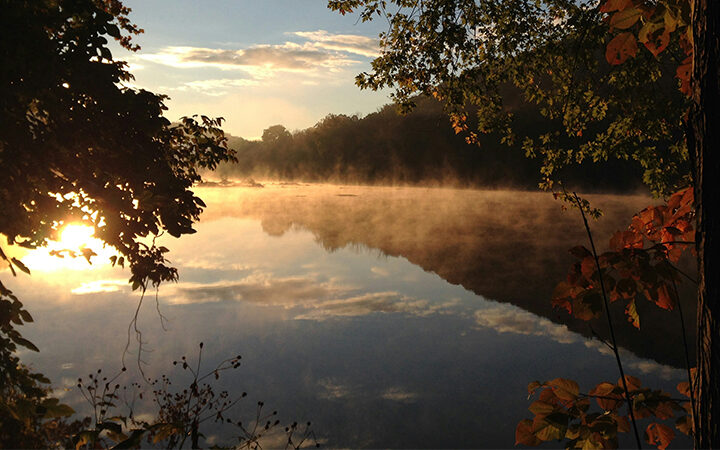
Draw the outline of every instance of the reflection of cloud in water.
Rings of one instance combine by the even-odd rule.
[[[225,301],[242,301],[267,305],[300,306],[343,291],[342,289],[333,287],[331,283],[317,283],[310,279],[298,277],[280,278],[275,279],[255,274],[236,282],[230,282],[226,281],[210,284],[180,283],[173,291],[169,298],[169,302],[174,304],[201,303]]]
[[[110,279],[108,280],[98,280],[84,283],[78,287],[71,290],[72,293],[77,295],[97,293],[116,292],[121,290],[128,285],[128,281],[125,279]]]
[[[334,379],[326,378],[317,381],[320,389],[319,396],[320,398],[332,400],[347,398],[353,395],[357,388],[341,383]]]
[[[380,390],[376,390],[374,394],[369,394],[367,390],[367,386],[363,387],[344,383],[334,378],[324,378],[317,381],[320,393],[318,397],[329,400],[333,400],[348,399],[354,397],[362,396],[366,398],[369,396],[399,403],[412,403],[416,401],[419,396],[417,392],[412,392],[401,386],[393,386]]]
[[[384,399],[404,403],[410,403],[414,402],[418,398],[418,393],[410,392],[401,387],[396,387],[389,388],[383,392],[381,396]]]
[[[338,285],[336,281],[320,282],[314,277],[295,277],[277,278],[261,273],[255,273],[241,280],[233,282],[225,281],[211,284],[181,283],[174,287],[168,298],[169,303],[176,304],[203,303],[229,301],[241,301],[266,306],[273,306],[285,308],[302,308],[306,310],[296,315],[294,319],[323,320],[334,317],[347,317],[360,316],[376,313],[403,313],[416,316],[427,316],[438,313],[448,312],[453,307],[459,305],[460,301],[456,299],[441,303],[434,303],[427,300],[414,298],[394,291],[371,292],[352,295],[357,292],[353,287]]]
[[[567,326],[557,324],[517,307],[510,305],[504,304],[486,309],[475,311],[475,317],[476,323],[482,327],[486,327],[491,328],[500,333],[511,333],[527,335],[546,336],[559,343],[567,344],[577,342],[581,340],[579,335],[568,330]]]
[[[586,348],[595,350],[604,355],[612,356],[614,352],[603,343],[596,339],[588,339],[576,333],[572,332],[564,325],[556,324],[547,319],[533,314],[512,305],[503,304],[484,309],[475,311],[475,321],[479,326],[493,329],[499,333],[509,333],[525,335],[543,336],[562,344],[583,343]],[[640,358],[626,350],[621,349],[621,355],[625,366],[645,374],[654,373],[665,379],[675,379],[683,377],[683,371],[649,360]]]

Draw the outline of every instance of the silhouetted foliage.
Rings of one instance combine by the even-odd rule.
[[[454,131],[441,104],[430,97],[416,97],[413,111],[401,115],[396,105],[386,105],[378,111],[363,117],[330,114],[313,127],[291,133],[279,124],[266,129],[260,142],[229,136],[228,145],[237,151],[238,164],[220,164],[216,172],[221,178],[239,178],[248,177],[293,180],[396,184],[439,184],[482,187],[490,186],[536,189],[541,180],[541,160],[527,157],[520,144],[502,142],[498,133],[479,136],[479,146],[467,143],[465,138]],[[562,171],[566,183],[584,191],[627,191],[641,189],[642,168],[634,161],[613,160],[569,167]],[[540,132],[556,125],[545,119],[536,108],[520,104],[516,113],[518,127],[528,134]]]
[[[184,118],[175,125],[163,117],[165,96],[128,86],[132,78],[125,62],[114,59],[107,43],[112,38],[127,50],[137,50],[130,37],[142,31],[128,20],[128,9],[118,0],[97,0],[19,1],[1,0],[0,5],[0,56],[0,171],[2,175],[0,229],[9,244],[32,249],[43,245],[70,222],[81,222],[95,226],[95,236],[112,246],[122,255],[111,262],[129,266],[134,289],[177,279],[177,271],[165,262],[166,249],[141,240],[167,232],[175,237],[194,232],[192,225],[205,205],[189,188],[201,179],[197,169],[210,169],[233,158],[220,127],[222,119]],[[47,395],[46,378],[25,368],[15,354],[19,346],[35,351],[39,350],[22,336],[16,327],[33,319],[16,296],[0,283],[0,440],[10,447],[38,446],[53,426],[51,419],[73,411]],[[28,268],[18,259],[9,256],[0,248],[0,257],[15,275],[17,269],[29,274]]]

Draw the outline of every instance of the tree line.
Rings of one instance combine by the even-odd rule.
[[[535,189],[541,180],[540,169],[543,163],[538,159],[528,158],[518,142],[503,142],[498,132],[481,136],[478,144],[466,142],[465,134],[454,131],[441,104],[430,97],[421,96],[414,99],[416,107],[405,115],[392,103],[367,116],[330,114],[310,128],[292,132],[280,124],[265,128],[261,140],[249,140],[229,135],[227,144],[237,152],[237,162],[222,163],[214,173],[225,180],[247,178],[321,182],[398,184],[438,184],[468,187],[510,187],[524,189]],[[632,191],[641,189],[642,169],[633,161],[617,159],[593,164],[577,164],[564,169],[566,184],[583,191]],[[516,121],[525,132],[537,134],[557,126],[541,116],[537,110],[524,108],[515,110]]]

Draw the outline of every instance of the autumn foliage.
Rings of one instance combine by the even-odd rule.
[[[610,240],[610,251],[597,255],[581,245],[569,250],[578,260],[572,266],[566,279],[557,285],[552,300],[554,305],[583,320],[596,319],[603,311],[604,303],[603,295],[607,295],[610,303],[622,302],[629,322],[636,328],[640,328],[640,320],[635,303],[643,298],[666,310],[673,310],[678,303],[677,285],[686,275],[675,266],[684,250],[693,248],[694,227],[693,189],[687,188],[672,195],[665,204],[648,207],[636,214],[626,230],[616,232]],[[522,420],[516,428],[516,444],[535,446],[545,441],[565,439],[567,448],[618,448],[618,433],[631,431],[628,415],[623,415],[619,410],[627,403],[622,379],[615,383],[601,382],[586,394],[580,393],[577,382],[567,379],[557,378],[544,383],[534,382],[527,387],[529,395],[540,394],[529,408],[535,418]],[[675,426],[680,432],[690,435],[693,429],[691,402],[678,399],[665,392],[643,387],[640,380],[631,376],[625,376],[627,395],[635,419],[654,418],[666,420],[676,417]],[[645,429],[645,442],[664,450],[675,437],[675,431],[664,423],[652,422]],[[688,380],[678,384],[677,391],[684,396],[691,398],[691,386]],[[598,405],[599,411],[591,411],[592,399]],[[689,378],[695,378],[693,369]]]
[[[530,405],[529,410],[534,414],[534,418],[521,421],[516,428],[516,444],[535,446],[546,441],[567,439],[566,448],[618,448],[618,433],[631,431],[628,417],[619,411],[624,402],[621,379],[616,383],[602,382],[587,393],[581,393],[578,384],[573,380],[557,378],[543,383],[535,381],[528,385],[529,396],[537,396],[537,400]],[[663,420],[678,416],[675,427],[684,433],[689,434],[692,427],[690,412],[690,402],[672,398],[668,393],[643,387],[639,379],[627,375],[625,379],[632,396],[634,416],[639,419],[653,417]],[[645,429],[645,441],[664,450],[675,436],[675,431],[664,423],[652,422]],[[689,395],[686,383],[679,383],[678,390],[685,395]],[[594,403],[601,409],[595,411],[590,411]]]
[[[691,14],[691,6],[689,0],[675,0],[656,2],[647,2],[640,0],[607,0],[601,3],[599,11],[607,14],[606,19],[610,27],[611,32],[615,33],[608,43],[606,49],[606,60],[613,65],[623,64],[629,57],[635,57],[640,43],[656,57],[671,45],[673,37],[677,40],[677,44],[684,53],[685,57],[677,67],[676,76],[680,80],[682,93],[689,94],[691,65],[693,49],[692,43]]]
[[[571,268],[565,281],[558,284],[553,294],[552,303],[578,318],[588,320],[598,317],[602,311],[603,305],[599,270],[602,274],[611,303],[623,301],[628,321],[635,327],[640,329],[640,320],[635,302],[644,298],[665,310],[673,310],[677,302],[677,285],[684,277],[675,265],[684,250],[693,248],[694,229],[693,224],[694,211],[692,207],[693,197],[693,188],[687,188],[671,196],[666,204],[646,208],[634,216],[628,229],[614,234],[610,241],[610,251],[598,255],[599,271],[592,253],[582,245],[569,250],[578,260]]]

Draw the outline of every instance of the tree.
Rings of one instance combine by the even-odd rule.
[[[219,118],[185,118],[173,125],[163,116],[165,96],[128,86],[132,78],[125,63],[114,58],[107,44],[110,37],[127,50],[137,50],[130,37],[143,31],[128,20],[129,9],[118,0],[1,0],[0,31],[0,171],[2,175],[0,229],[9,244],[31,249],[43,245],[70,222],[82,222],[95,226],[95,235],[120,253],[111,263],[129,266],[134,290],[177,279],[177,272],[165,259],[166,248],[155,246],[151,238],[165,232],[177,237],[194,232],[192,225],[205,205],[190,189],[199,180],[198,168],[213,169],[219,162],[233,159],[233,153],[227,149]],[[13,353],[20,345],[36,351],[35,345],[23,339],[16,326],[33,319],[16,296],[0,283],[0,407],[1,437],[14,436],[11,423],[36,423],[39,418],[63,415],[67,410],[48,411],[57,404],[40,386],[48,380],[27,370]],[[9,255],[0,246],[0,257],[15,275],[16,269],[30,273],[20,260]],[[21,440],[3,442],[11,447],[25,445]],[[86,249],[83,254],[89,261],[93,253]]]
[[[634,159],[644,167],[644,181],[656,195],[663,196],[691,183],[695,188],[696,242],[700,275],[697,354],[699,379],[696,444],[700,449],[720,445],[720,390],[714,381],[720,376],[720,317],[716,262],[717,186],[708,179],[719,166],[717,152],[719,134],[713,126],[720,118],[720,67],[718,63],[720,44],[720,5],[704,0],[635,1],[617,0],[594,2],[555,0],[530,1],[520,0],[329,0],[329,7],[343,14],[358,10],[363,21],[383,16],[389,23],[388,31],[380,35],[381,55],[373,61],[371,72],[358,75],[357,84],[364,88],[395,88],[394,96],[404,108],[412,108],[412,95],[420,91],[443,100],[458,132],[467,132],[469,141],[477,140],[477,134],[502,129],[508,142],[517,138],[513,132],[513,108],[502,102],[508,91],[521,91],[526,102],[537,104],[548,119],[561,123],[565,132],[523,136],[526,155],[543,157],[544,189],[562,189],[561,168],[571,164],[615,158]],[[477,130],[469,128],[465,111],[468,105],[478,106]],[[685,119],[691,102],[689,124]],[[648,50],[639,51],[638,42]],[[692,103],[683,93],[691,93]]]
[[[720,123],[720,4],[705,0],[693,0],[693,34],[694,44],[691,127],[689,138],[693,165],[697,222],[696,244],[698,252],[699,279],[698,302],[698,336],[697,349],[699,384],[698,404],[695,413],[698,429],[695,444],[697,448],[715,448],[720,446],[720,387],[717,382],[720,376],[720,284],[717,280],[718,268],[717,256],[719,252],[717,232],[720,228],[718,213],[718,184],[712,180],[714,174],[720,166],[720,133],[715,124]]]

